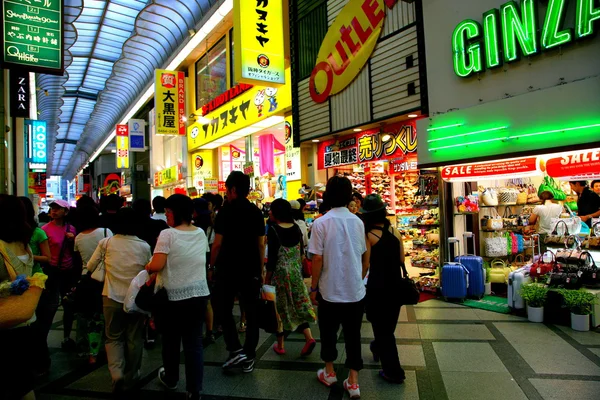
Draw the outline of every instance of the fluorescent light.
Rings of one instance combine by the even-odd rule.
[[[471,132],[463,134],[454,135],[441,138],[433,139],[428,140],[428,143],[447,140],[455,138],[469,136],[482,133],[491,132],[507,129],[509,127],[505,126],[494,128],[493,128]]]
[[[116,149],[112,149],[111,152],[112,153],[116,153],[117,152]]]
[[[462,143],[458,144],[445,146],[434,148],[430,148],[429,151],[433,151],[457,147],[466,146],[491,142],[498,141],[502,141],[506,139],[507,138],[497,138],[485,140],[466,143]]]
[[[312,142],[314,143],[318,143],[321,141],[318,139],[313,139]]]
[[[594,124],[592,125],[588,125],[570,128],[566,128],[554,130],[538,132],[534,133],[520,135],[510,136],[509,135],[508,139],[517,139],[522,137],[526,137],[556,133],[565,132],[584,129],[588,129],[598,127],[600,127],[600,124]]]
[[[463,126],[463,124],[452,124],[454,125],[450,125],[438,127],[428,128],[427,131],[430,132],[451,128]]]
[[[408,114],[409,119],[410,118],[415,118],[419,116],[416,114]]]
[[[359,128],[356,128],[352,130],[355,132],[360,132],[363,130]]]

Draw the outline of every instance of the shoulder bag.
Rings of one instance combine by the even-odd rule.
[[[566,222],[559,218],[556,223],[552,232],[545,238],[544,242],[547,244],[559,244],[565,242],[569,235],[569,231]],[[559,231],[562,232],[559,235]]]
[[[99,264],[92,274],[91,273],[91,278],[99,282],[104,282],[105,278],[106,271],[105,270],[105,262],[108,245],[111,239],[109,238],[107,241],[102,253],[102,258]]]
[[[534,278],[543,276],[553,271],[557,266],[556,258],[553,252],[547,251],[541,255],[536,262],[534,262],[530,270],[530,277]],[[549,253],[552,257],[551,262],[544,262],[544,256]]]
[[[401,263],[400,267],[403,275],[399,283],[399,288],[400,304],[405,305],[414,305],[418,304],[420,297],[420,293],[416,283],[410,278],[407,271],[404,263]]]

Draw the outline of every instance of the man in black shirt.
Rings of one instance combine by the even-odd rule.
[[[600,196],[591,191],[587,181],[571,181],[570,184],[572,190],[578,194],[578,199],[577,203],[578,209],[578,215],[584,223],[585,222],[591,228],[591,219],[600,217]]]
[[[222,324],[224,338],[230,355],[222,368],[227,369],[241,365],[244,372],[253,372],[259,336],[259,331],[256,308],[262,283],[265,249],[264,237],[265,233],[264,219],[260,210],[247,199],[250,187],[250,177],[238,171],[233,171],[226,180],[227,196],[227,204],[217,215],[215,223],[215,238],[211,255],[211,265],[215,265],[216,275],[216,289],[217,305]],[[247,324],[246,338],[243,348],[240,342],[232,312],[235,298],[238,294],[245,311]]]

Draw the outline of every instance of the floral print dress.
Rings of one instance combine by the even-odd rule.
[[[284,331],[293,331],[299,326],[305,323],[315,322],[316,318],[316,314],[309,297],[308,289],[304,283],[302,275],[301,250],[301,242],[292,247],[286,247],[280,245],[278,253],[277,264],[272,278],[276,291],[276,308]]]

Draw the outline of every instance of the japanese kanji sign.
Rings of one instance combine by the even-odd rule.
[[[374,161],[395,160],[404,157],[408,154],[416,152],[417,148],[417,136],[415,123],[413,121],[385,126],[382,132],[378,130],[371,130],[362,132],[358,134],[342,138],[335,141],[332,140],[323,142],[319,145],[319,151],[318,168],[321,169]]]
[[[292,123],[292,116],[285,117],[285,147],[286,173],[287,181],[295,181],[301,179],[301,160],[300,147],[294,147]]]
[[[284,73],[285,69],[283,12],[283,0],[234,0],[234,41],[236,45],[235,70],[235,81],[253,84],[282,84],[286,82]]]
[[[184,72],[163,70],[155,70],[155,118],[156,134],[161,135],[174,135],[185,136],[186,132],[185,111],[185,81]]]
[[[63,0],[2,0],[2,19],[3,23],[2,32],[3,55],[2,62],[4,68],[24,69],[28,71],[59,75],[63,75]]]
[[[116,165],[117,169],[129,169],[130,165],[129,155],[129,134],[128,125],[125,124],[121,125],[116,125]]]
[[[181,166],[182,165],[178,164],[154,173],[154,187],[158,187],[172,184],[179,181],[183,179],[181,171]]]
[[[222,105],[204,116],[211,121],[207,124],[195,123],[188,127],[188,150],[192,151],[202,146],[274,115],[282,115],[282,112],[291,107],[291,92],[290,85],[283,85],[278,88],[262,86],[256,86]],[[290,72],[289,67],[285,72],[288,77]]]

